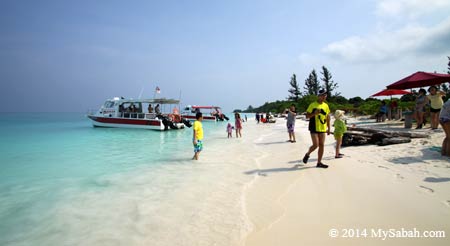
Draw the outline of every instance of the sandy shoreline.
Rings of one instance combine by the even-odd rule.
[[[256,150],[267,154],[257,160],[259,168],[245,173],[255,175],[255,179],[246,190],[246,210],[253,229],[245,240],[244,245],[418,245],[448,245],[450,241],[450,163],[448,158],[441,157],[434,147],[440,146],[444,135],[441,131],[433,132],[428,129],[420,130],[431,134],[429,139],[414,139],[411,143],[379,147],[374,145],[344,148],[345,158],[334,160],[334,139],[331,135],[327,137],[323,163],[331,165],[328,170],[314,168],[318,152],[313,153],[307,165],[300,165],[300,160],[311,143],[305,120],[297,120],[296,127],[297,143],[289,143],[284,120],[279,118],[277,123],[268,125],[252,125],[250,120],[244,131],[244,138],[252,139]],[[371,232],[380,230],[400,230],[402,227],[406,230],[431,231],[445,231],[446,238],[388,238],[384,240]],[[336,229],[340,235],[334,238],[329,236],[330,229]],[[370,234],[356,238],[351,233],[361,233],[365,230]]]

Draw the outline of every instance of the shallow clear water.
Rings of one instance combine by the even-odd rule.
[[[251,160],[237,160],[226,155],[234,145],[224,145],[226,122],[204,122],[205,142],[204,161],[194,162],[189,159],[193,156],[191,141],[192,129],[164,132],[145,130],[102,128],[94,128],[83,114],[69,113],[8,113],[0,116],[0,236],[0,245],[193,245],[223,245],[236,244],[245,232],[247,223],[243,214],[242,193],[245,186],[252,178],[241,173],[256,164]]]

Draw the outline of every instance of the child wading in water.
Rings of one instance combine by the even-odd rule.
[[[232,138],[232,133],[233,127],[230,122],[229,124],[228,122],[227,129],[228,136],[226,137],[231,138]]]
[[[202,144],[203,136],[203,129],[201,121],[202,121],[203,117],[201,112],[197,112],[196,115],[196,120],[193,125],[193,139],[194,153],[195,153],[192,159],[194,160],[198,160],[199,155],[203,148],[203,142]]]
[[[334,136],[336,140],[336,149],[335,158],[341,158],[345,155],[340,153],[340,148],[342,144],[342,141],[344,133],[348,130],[347,129],[345,122],[343,121],[343,117],[345,112],[341,110],[336,110],[335,113],[334,132]]]

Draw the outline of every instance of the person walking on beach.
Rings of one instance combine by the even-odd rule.
[[[200,152],[202,151],[203,147],[203,141],[202,143],[203,137],[203,129],[201,121],[202,121],[203,117],[201,112],[197,112],[196,115],[196,120],[193,125],[193,139],[194,153],[193,160],[198,160]]]
[[[317,101],[310,104],[307,110],[306,118],[309,119],[309,129],[311,137],[312,143],[308,151],[305,155],[303,159],[303,163],[307,163],[311,153],[319,147],[318,153],[317,168],[328,168],[328,165],[322,164],[322,159],[324,151],[324,146],[326,134],[330,135],[330,117],[329,115],[330,111],[327,103],[324,102],[327,96],[327,92],[325,90],[321,89],[318,94],[318,98]]]
[[[334,115],[335,119],[334,124],[334,135],[336,142],[336,147],[335,158],[341,158],[345,155],[341,153],[340,154],[340,150],[342,143],[343,136],[347,129],[345,122],[343,121],[343,117],[345,112],[341,110],[336,110]]]
[[[442,91],[438,91],[436,86],[432,86],[427,90],[431,93],[427,96],[430,103],[431,124],[431,128],[434,130],[438,128],[439,122],[439,114],[444,103],[442,97],[446,95],[446,93]]]
[[[227,138],[232,138],[232,134],[233,126],[232,127],[231,123],[228,123],[227,127],[227,131],[228,135]]]
[[[288,110],[287,108],[287,123],[286,123],[289,136],[289,142],[294,143],[296,142],[295,131],[294,133],[295,128],[296,114],[295,106],[293,103]]]
[[[236,134],[236,138],[241,137],[242,137],[241,131],[242,127],[242,121],[239,113],[235,113],[235,124]]]

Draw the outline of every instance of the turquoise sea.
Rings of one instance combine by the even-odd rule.
[[[205,134],[208,139],[205,144],[207,162],[194,162],[190,160],[193,154],[191,142],[192,129],[162,132],[149,130],[105,128],[94,128],[83,113],[3,113],[0,117],[0,245],[190,245],[204,235],[200,241],[216,243],[213,238],[226,237],[220,241],[224,245],[238,241],[247,222],[239,210],[234,214],[225,214],[227,207],[242,206],[242,189],[252,178],[241,173],[255,165],[251,160],[232,166],[233,161],[214,157],[211,152],[223,157],[233,146],[224,147],[226,122],[203,122]],[[230,220],[228,225],[217,225],[219,221],[223,222],[226,217]],[[218,211],[217,204],[225,206],[223,211]],[[225,203],[220,196],[228,197]]]

